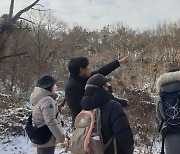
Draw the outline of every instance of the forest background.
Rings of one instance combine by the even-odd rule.
[[[180,68],[180,20],[173,22],[166,22],[159,24],[156,28],[143,30],[133,29],[119,22],[113,25],[106,25],[100,30],[91,31],[79,25],[69,28],[67,23],[57,18],[52,14],[38,6],[36,10],[32,9],[25,12],[27,19],[18,19],[14,24],[9,24],[10,18],[9,14],[5,14],[0,17],[0,91],[1,95],[0,99],[0,114],[2,115],[10,109],[24,106],[25,102],[28,102],[30,94],[34,87],[37,79],[44,74],[52,74],[58,81],[57,83],[59,90],[64,91],[68,78],[69,73],[67,67],[68,62],[72,57],[85,56],[89,58],[92,71],[114,60],[119,59],[130,54],[130,60],[128,64],[121,67],[109,75],[113,78],[112,84],[115,95],[129,100],[129,106],[125,110],[128,116],[132,128],[135,135],[135,143],[138,148],[144,146],[143,153],[153,153],[153,145],[160,140],[157,133],[158,125],[155,116],[155,101],[157,96],[156,87],[156,81],[159,76],[170,69],[176,68]],[[5,134],[13,133],[17,135],[23,134],[24,120],[21,126],[13,125],[1,120],[0,133],[2,139]],[[26,117],[29,110],[22,109],[23,114],[19,117]],[[18,119],[17,113],[11,115],[11,121]]]

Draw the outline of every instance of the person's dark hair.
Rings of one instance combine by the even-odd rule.
[[[77,58],[72,58],[69,63],[68,66],[68,67],[70,74],[78,75],[80,72],[80,68],[86,68],[89,64],[89,62],[87,58],[85,57],[75,57]]]
[[[167,72],[175,72],[180,71],[180,69],[176,68],[170,70]]]

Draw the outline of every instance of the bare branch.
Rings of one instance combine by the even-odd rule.
[[[43,9],[45,10],[40,9],[30,8],[37,11],[47,11],[51,9]]]
[[[38,7],[38,5],[42,7],[46,7],[40,4],[36,4]]]
[[[27,7],[21,10],[13,17],[9,20],[9,23],[15,23],[19,18],[20,20],[20,17],[21,15],[29,10],[39,2],[39,0],[36,0],[36,1]]]
[[[25,18],[20,17],[20,19],[24,20],[33,24],[35,24],[35,23]]]
[[[0,57],[0,61],[4,59],[9,58],[21,56],[27,54],[29,52],[24,52],[16,54],[6,56]]]

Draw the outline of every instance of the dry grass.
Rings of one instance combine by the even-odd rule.
[[[15,95],[4,96],[0,95],[0,117],[1,115],[0,124],[1,122],[0,131],[0,137],[1,139],[5,138],[5,136],[9,134],[14,135],[24,135],[23,123],[24,125],[25,123],[26,117],[28,110],[22,108],[22,100],[18,99]]]
[[[143,146],[144,151],[139,151],[139,154],[142,153],[152,154],[153,152],[153,146],[156,141],[157,143],[158,137],[158,126],[156,120],[156,109],[154,97],[152,97],[150,93],[143,90],[128,88],[128,86],[124,84],[124,82],[116,76],[116,78],[113,84],[115,91],[120,97],[125,98],[129,100],[129,106],[125,108],[125,112],[126,112],[132,129],[135,137],[135,147],[142,147],[140,148],[141,150]]]

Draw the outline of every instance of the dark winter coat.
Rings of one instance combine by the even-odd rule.
[[[180,91],[180,71],[176,71],[178,72],[172,72],[166,73],[160,76],[157,81],[157,88],[158,92],[163,92],[169,94],[170,94],[176,91]],[[160,122],[163,118],[164,120],[164,114],[162,110],[162,105],[159,97],[157,100],[157,117]]]
[[[74,123],[74,120],[77,115],[82,109],[80,103],[81,105],[81,100],[84,95],[85,87],[86,83],[88,79],[89,78],[83,78],[77,75],[74,75],[70,74],[69,80],[66,86],[65,93],[65,100],[66,100],[68,105],[70,109],[72,114],[72,119]],[[119,61],[117,60],[108,64],[93,72],[92,72],[91,76],[95,74],[99,73],[105,76],[107,75],[120,66]]]
[[[158,92],[162,92],[166,95],[167,95],[169,99],[173,98],[174,94],[174,92],[176,92],[180,91],[180,71],[175,71],[177,72],[172,72],[166,73],[160,76],[157,82],[157,86]],[[180,152],[180,134],[178,133],[168,133],[168,131],[165,137],[165,148],[166,154],[179,154]],[[165,119],[165,115],[163,111],[162,100],[161,102],[160,96],[157,101],[156,111],[159,122],[162,122],[163,119]],[[166,128],[167,124],[166,125],[165,121],[162,127],[162,128]],[[177,111],[179,112],[178,109]],[[178,127],[177,125],[176,127]]]
[[[91,110],[96,108],[99,107],[101,111],[101,122],[102,126],[101,133],[102,131],[103,142],[106,144],[112,136],[116,136],[115,137],[117,141],[117,153],[120,154],[132,154],[134,149],[133,144],[134,143],[132,130],[131,129],[126,115],[122,108],[121,104],[113,100],[113,95],[109,92],[92,85],[88,85],[85,91],[85,95],[82,99],[81,105],[84,110]],[[114,150],[113,141],[108,147],[105,152],[105,154],[114,154]]]

